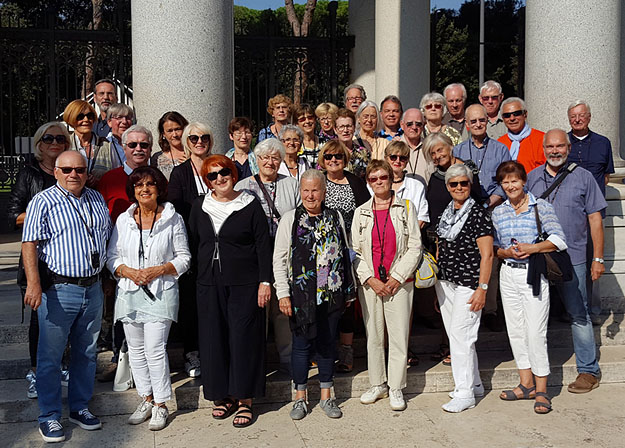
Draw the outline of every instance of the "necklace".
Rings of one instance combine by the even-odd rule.
[[[517,206],[513,205],[512,204],[514,211],[518,210],[523,207],[523,205],[527,202],[528,198],[528,196],[526,193],[525,196],[520,202]]]

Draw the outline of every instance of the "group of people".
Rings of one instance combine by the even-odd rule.
[[[317,364],[321,391],[320,407],[330,419],[343,416],[331,392],[335,373],[353,370],[353,335],[358,320],[364,320],[370,388],[359,398],[364,405],[388,397],[392,411],[404,410],[407,367],[419,361],[409,349],[413,303],[437,301],[444,326],[442,359],[451,364],[455,387],[443,410],[456,413],[473,407],[484,392],[475,348],[481,317],[496,313],[499,290],[510,343],[520,376],[519,387],[501,392],[501,400],[534,399],[534,411],[544,415],[552,410],[546,387],[550,371],[547,349],[547,325],[550,305],[548,260],[563,258],[562,279],[555,283],[571,322],[578,377],[567,389],[578,394],[597,388],[600,375],[590,314],[600,312],[596,281],[604,271],[602,215],[606,209],[605,186],[613,169],[610,142],[589,129],[590,105],[578,100],[567,109],[571,132],[555,129],[545,133],[529,127],[525,103],[518,97],[504,99],[500,84],[488,80],[480,89],[479,102],[466,107],[467,93],[461,83],[424,95],[418,108],[404,109],[399,98],[390,94],[379,105],[367,99],[363,86],[351,85],[344,90],[344,109],[331,103],[294,105],[285,94],[270,98],[267,110],[273,121],[258,133],[253,150],[253,125],[247,117],[234,117],[227,128],[233,148],[215,148],[211,127],[170,110],[159,119],[157,142],[161,150],[153,154],[153,132],[135,122],[133,109],[116,101],[115,84],[107,79],[97,82],[94,96],[100,114],[87,101],[73,100],[64,111],[64,122],[47,122],[34,133],[35,161],[20,171],[10,200],[10,224],[23,228],[21,284],[25,304],[31,306],[29,396],[39,397],[39,431],[46,442],[65,440],[61,419],[61,378],[67,379],[70,421],[89,431],[102,426],[87,406],[93,392],[98,341],[103,315],[112,321],[115,348],[125,341],[140,403],[127,422],[159,430],[166,426],[172,390],[166,346],[170,330],[176,321],[182,334],[187,374],[201,379],[205,399],[214,401],[213,418],[233,418],[234,427],[245,427],[255,422],[252,401],[265,393],[265,339],[271,326],[282,370],[291,375],[296,396],[290,415],[296,421],[308,415],[307,385],[311,363]],[[426,250],[438,259],[439,279],[433,288],[417,289],[414,277]]]

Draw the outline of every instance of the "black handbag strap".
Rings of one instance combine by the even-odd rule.
[[[536,222],[538,235],[539,239],[543,239],[543,235],[541,223],[538,210],[538,204],[536,204],[534,208]]]
[[[552,192],[556,188],[560,185],[569,174],[577,168],[578,164],[571,162],[566,168],[566,169],[554,182],[539,198],[542,199],[546,199]]]
[[[279,220],[281,216],[276,207],[274,201],[261,180],[259,175],[257,173],[254,178],[258,184],[267,202],[275,217]],[[277,188],[277,182],[276,184],[276,190]]]

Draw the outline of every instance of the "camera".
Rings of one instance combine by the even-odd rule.
[[[91,264],[93,269],[98,270],[100,267],[100,256],[98,252],[92,252],[91,255]]]
[[[378,267],[378,273],[381,281],[385,283],[387,282],[388,278],[386,269],[381,263]]]

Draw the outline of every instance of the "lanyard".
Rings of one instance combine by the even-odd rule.
[[[117,146],[116,140],[115,136],[112,136],[111,141],[111,145],[113,145],[114,151],[121,165],[123,166],[123,161]],[[122,150],[123,152],[123,147]]]
[[[381,237],[379,231],[380,227],[378,223],[375,205],[375,197],[373,198],[373,202],[374,220],[378,237],[378,241],[381,246],[381,254],[380,265],[383,265],[384,257],[384,249],[386,232],[386,228],[390,214],[390,210],[392,203],[393,193],[391,190],[391,202],[388,207],[387,212],[384,223],[383,233]]]
[[[76,212],[78,216],[84,225],[86,229],[87,233],[93,244],[94,251],[96,247],[96,242],[94,234],[91,232],[94,232],[93,213],[91,203],[89,199],[88,195],[85,194],[86,199],[89,209],[89,225],[80,210],[75,206],[69,196],[69,193],[66,193],[57,186],[59,185],[54,185],[65,197],[69,203]]]
[[[201,191],[198,191],[198,195],[205,195],[207,194],[207,190],[205,190],[205,187],[202,180],[200,183],[201,187]],[[192,160],[190,158],[190,162],[193,170],[195,174],[195,176],[200,177],[200,175]],[[196,185],[197,187],[197,183],[196,181]]]
[[[138,254],[140,267],[143,268],[145,261],[145,254],[143,240],[143,228],[142,223],[141,212],[140,207],[138,207],[139,225],[139,235],[140,241]],[[151,237],[154,227],[158,210],[158,205],[155,211],[148,238]]]
[[[411,155],[413,151],[416,151],[417,156],[416,159],[414,166],[414,168],[411,161],[411,157],[409,157],[408,162],[411,172],[412,175],[416,174],[417,166],[418,166],[418,162],[421,150],[418,147],[413,150],[414,149],[409,150],[412,152],[410,153]]]
[[[291,177],[295,177],[299,183],[300,178],[299,161],[300,160],[299,156],[297,156],[296,163],[297,174],[295,176],[291,173],[291,169],[289,167],[286,163],[286,161],[283,161],[287,169],[287,171]]]

